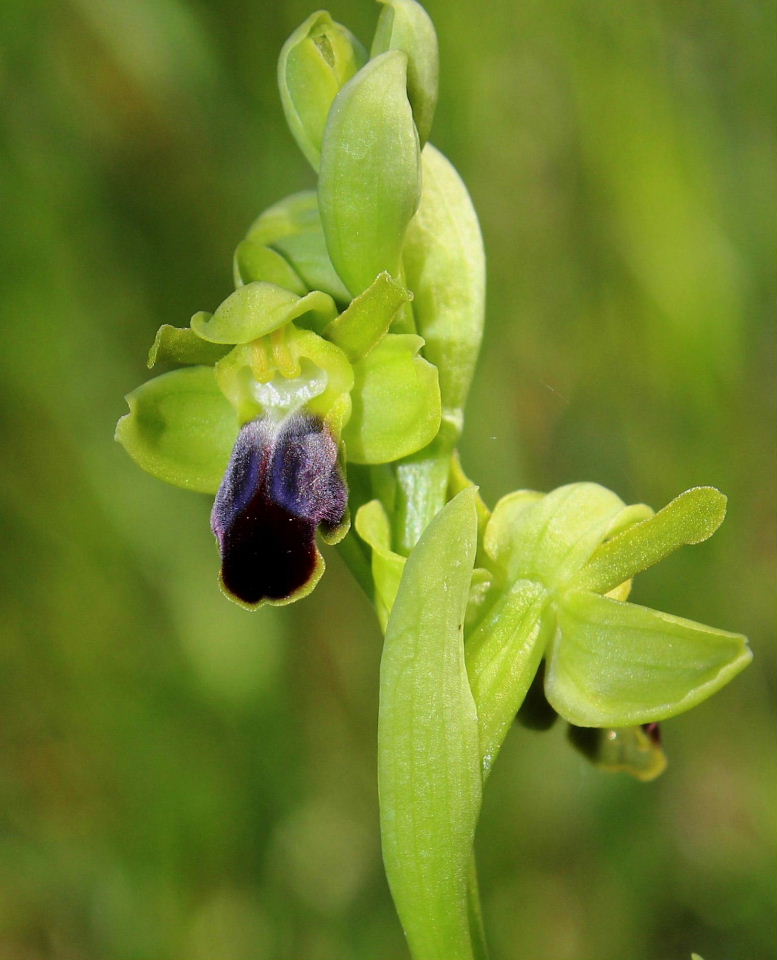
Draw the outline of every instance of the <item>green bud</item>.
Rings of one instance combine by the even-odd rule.
[[[283,255],[253,239],[246,239],[239,244],[235,252],[233,264],[235,287],[258,281],[270,283],[281,287],[301,297],[309,291],[304,282]]]
[[[390,50],[400,50],[408,56],[407,86],[408,94],[421,145],[425,144],[429,137],[436,107],[438,92],[439,58],[437,38],[433,23],[422,6],[414,0],[379,0],[384,6],[379,17],[370,55],[374,57]]]
[[[328,294],[339,303],[347,305],[351,297],[335,270],[329,257],[318,208],[318,199],[315,191],[304,191],[288,197],[269,208],[258,217],[249,229],[246,242],[250,241],[269,247],[280,255],[300,278],[306,290],[319,290]],[[255,277],[254,279],[270,279],[270,277]]]
[[[413,312],[418,333],[425,338],[424,355],[439,368],[444,417],[460,431],[464,408],[481,342],[485,305],[485,260],[478,220],[466,188],[454,168],[440,152],[428,144],[422,152],[423,188],[418,212],[409,225],[403,251],[403,260],[406,284],[414,293]]]
[[[339,93],[332,108],[324,137],[319,184],[319,207],[329,255],[337,272],[353,296],[358,295],[383,271],[399,277],[402,247],[407,227],[417,208],[420,189],[420,170],[418,138],[406,92],[407,56],[399,51],[391,51],[369,62]]]
[[[288,125],[301,150],[314,169],[318,169],[325,126],[330,109],[339,90],[357,71],[366,60],[366,51],[356,38],[343,26],[333,21],[328,12],[320,11],[313,14],[291,35],[282,48],[278,65],[278,78],[281,100]]]

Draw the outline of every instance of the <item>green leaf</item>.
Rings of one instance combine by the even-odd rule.
[[[462,628],[476,548],[477,530],[474,490],[464,490],[432,521],[408,560],[388,625],[381,666],[378,763],[383,854],[389,884],[414,959],[424,960],[471,960],[467,891],[470,858],[481,800],[480,754],[477,716],[465,669]]]
[[[468,637],[465,649],[468,676],[478,712],[481,758],[484,778],[487,776],[537,671],[545,649],[549,633],[547,624],[543,624],[543,616],[549,601],[548,593],[540,584],[520,579],[501,593]]]
[[[371,49],[371,56],[375,57],[390,50],[400,50],[408,56],[407,91],[421,145],[425,145],[431,131],[438,95],[439,58],[437,38],[432,21],[422,6],[414,0],[378,0],[385,5],[379,17]]]
[[[352,361],[358,361],[383,338],[401,305],[410,301],[413,297],[404,286],[385,272],[378,275],[366,290],[352,301],[347,309],[327,325],[323,332],[325,337],[338,345]]]
[[[497,503],[484,534],[484,549],[509,582],[522,578],[539,581],[549,587],[557,587],[567,582],[589,558],[625,507],[619,497],[605,488],[593,483],[577,483],[561,487],[544,496],[528,491],[519,491],[504,498]]]
[[[300,148],[314,169],[318,169],[322,142],[327,118],[332,104],[341,87],[352,77],[366,60],[366,51],[356,38],[343,26],[333,21],[327,11],[318,11],[307,18],[288,39],[281,50],[278,66],[278,81],[282,104],[288,125]]]
[[[268,282],[283,288],[299,296],[303,296],[308,292],[308,288],[287,260],[279,253],[255,240],[247,239],[239,244],[235,252],[233,266],[235,285],[239,286],[258,281]]]
[[[623,727],[664,719],[689,709],[720,689],[753,659],[743,636],[711,628],[688,620],[580,590],[566,592],[557,605],[558,630],[548,650],[545,685],[546,698],[560,715],[577,726]]]
[[[198,336],[212,343],[235,344],[244,344],[260,338],[293,320],[309,314],[313,317],[312,326],[323,325],[336,315],[337,310],[331,297],[321,291],[313,291],[302,298],[272,283],[254,282],[239,288],[226,299],[213,314],[199,313],[192,318],[191,327]]]
[[[239,431],[235,412],[219,390],[211,367],[196,366],[170,372],[147,382],[126,396],[131,412],[118,420],[116,438],[139,465],[149,473],[172,484],[205,493],[217,493]]]
[[[428,143],[422,153],[422,192],[418,212],[409,225],[403,251],[406,284],[414,294],[413,310],[418,332],[425,340],[424,354],[440,371],[440,386],[445,416],[461,427],[462,414],[478,354],[482,335],[485,305],[485,258],[478,220],[465,186],[448,160]]]
[[[376,611],[381,625],[381,629],[385,632],[389,616],[396,597],[406,560],[391,549],[391,539],[390,522],[383,506],[378,500],[372,500],[358,509],[355,520],[355,528],[358,534],[372,550],[371,566],[374,585]]]
[[[423,342],[418,336],[389,334],[354,367],[355,383],[352,394],[353,412],[343,434],[349,459],[356,463],[386,463],[411,454],[427,445],[438,431],[440,422],[440,400],[436,369],[417,354]]]
[[[574,586],[597,592],[605,592],[658,562],[682,546],[700,543],[712,536],[725,518],[727,498],[714,487],[697,487],[684,492],[653,516],[631,526],[602,544],[574,580]]]
[[[150,370],[158,363],[172,363],[188,365],[212,365],[229,351],[229,346],[210,343],[200,338],[189,328],[179,328],[165,324],[159,328],[149,352],[147,365]]]
[[[406,92],[407,57],[399,51],[391,51],[369,62],[339,93],[332,108],[324,137],[319,182],[319,205],[328,251],[337,273],[354,296],[360,294],[383,271],[399,276],[402,245],[407,227],[417,207],[420,189],[420,168],[418,138]]]

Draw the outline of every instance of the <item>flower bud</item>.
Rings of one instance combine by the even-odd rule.
[[[425,144],[429,137],[436,107],[438,92],[439,58],[437,38],[433,23],[422,6],[414,0],[379,0],[384,6],[379,18],[371,49],[371,56],[375,57],[390,50],[400,50],[408,56],[407,91],[421,145]]]
[[[320,11],[310,16],[288,39],[281,50],[278,66],[278,79],[281,99],[288,125],[301,150],[314,169],[318,169],[325,126],[330,109],[339,90],[357,71],[366,59],[366,52],[356,38],[343,26],[333,21],[327,12]]]

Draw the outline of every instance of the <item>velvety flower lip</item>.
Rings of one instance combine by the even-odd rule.
[[[277,602],[289,601],[315,584],[323,564],[315,542],[319,525],[327,534],[343,523],[347,508],[347,490],[338,463],[338,446],[322,419],[298,412],[281,420],[266,416],[247,422],[241,429],[211,515],[211,526],[219,543],[222,559],[221,579],[224,589],[241,603],[253,607],[265,601]]]

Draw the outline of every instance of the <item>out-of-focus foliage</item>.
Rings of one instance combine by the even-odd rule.
[[[275,85],[275,61],[284,39],[313,10],[309,4],[202,0],[6,0],[0,7],[0,169],[3,333],[0,360],[2,587],[0,591],[0,954],[4,960],[342,960],[381,960],[405,955],[379,860],[375,765],[379,633],[357,588],[333,561],[317,594],[294,610],[245,613],[219,596],[207,501],[165,486],[137,470],[110,437],[156,329],[221,301],[230,288],[231,252],[257,211],[313,179],[286,130]],[[729,520],[711,543],[684,551],[639,581],[634,600],[750,635],[755,664],[715,700],[664,726],[669,770],[650,785],[598,772],[567,747],[563,732],[513,731],[487,786],[479,845],[487,925],[499,960],[666,960],[691,954],[736,960],[774,957],[774,410],[772,109],[773,9],[763,0],[629,0],[597,3],[428,0],[441,42],[441,94],[432,137],[459,167],[479,209],[489,257],[489,317],[463,441],[463,460],[490,502],[519,485],[542,489],[590,479],[656,506],[695,484],[711,483],[729,494]],[[330,12],[368,42],[378,11],[360,0],[340,0]]]

